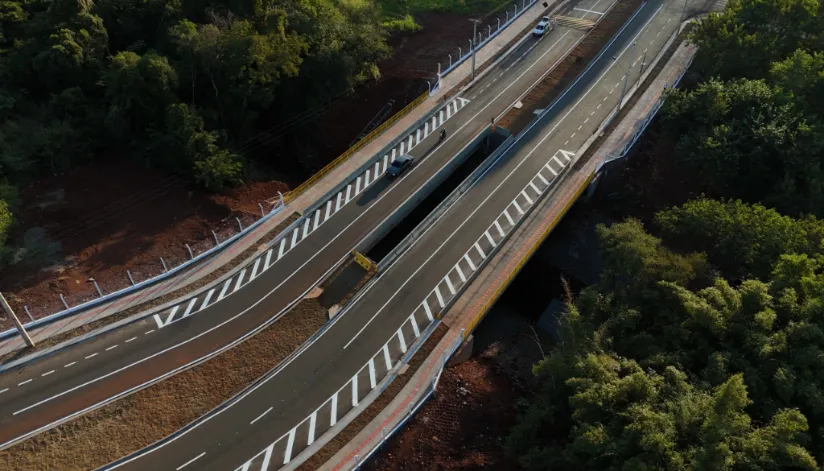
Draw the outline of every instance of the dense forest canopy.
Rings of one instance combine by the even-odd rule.
[[[505,447],[528,470],[586,469],[606,470],[820,470],[824,464],[824,221],[824,143],[824,8],[818,0],[733,0],[726,11],[702,19],[689,38],[700,47],[692,70],[698,83],[671,93],[662,113],[663,137],[677,142],[674,160],[687,180],[708,196],[659,213],[647,228],[634,218],[599,230],[605,265],[599,282],[570,301],[560,321],[559,342],[534,369],[540,388],[521,405],[518,421]]]
[[[393,31],[409,32],[421,29],[411,14],[428,11],[472,12],[489,11],[511,3],[503,0],[0,0],[0,268],[10,260],[9,233],[20,205],[17,188],[43,176],[58,175],[77,166],[102,159],[129,159],[141,165],[186,177],[209,189],[220,190],[271,169],[280,174],[304,174],[313,171],[320,114],[332,103],[380,76],[379,62],[389,56],[388,35]]]

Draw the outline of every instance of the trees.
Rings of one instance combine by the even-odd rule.
[[[745,278],[752,277],[767,279],[781,256],[786,253],[806,254],[814,258],[820,256],[824,247],[820,244],[824,236],[824,223],[812,217],[797,219],[782,215],[759,204],[747,204],[739,200],[722,201],[705,198],[701,198],[659,213],[655,217],[656,226],[671,244],[689,252],[702,252],[728,276]]]
[[[151,50],[142,56],[125,50],[112,57],[110,65],[103,78],[103,82],[106,87],[106,99],[108,103],[108,126],[116,138],[136,140],[146,136],[147,130],[156,126],[155,119],[163,113],[167,106],[177,101],[176,90],[178,86],[178,75],[166,58]]]
[[[207,0],[203,1],[115,0],[1,0],[0,11],[0,181],[19,186],[42,175],[70,169],[77,164],[103,158],[131,158],[144,165],[179,173],[213,191],[241,182],[247,162],[292,169],[294,141],[308,147],[316,144],[305,136],[312,126],[293,131],[281,142],[271,133],[251,146],[246,144],[258,133],[284,124],[307,109],[317,107],[380,75],[376,64],[389,53],[380,10],[371,0]],[[289,156],[287,160],[276,160],[275,155]]]
[[[665,106],[665,121],[672,131],[683,130],[678,138],[677,157],[685,170],[701,179],[694,182],[712,195],[730,197],[739,197],[752,202],[760,201],[777,207],[781,210],[792,214],[807,213],[819,214],[823,206],[824,174],[819,156],[824,155],[824,135],[821,124],[812,117],[803,114],[786,94],[761,80],[743,80],[728,82],[709,80],[693,91],[678,91],[673,93]]]
[[[661,241],[644,233],[640,244],[613,243],[639,231],[639,223],[630,221],[599,229],[607,253],[602,283],[585,290],[574,305],[570,305],[562,320],[562,342],[534,369],[542,384],[540,395],[523,409],[506,447],[529,469],[818,469],[824,435],[824,379],[818,374],[824,366],[824,317],[820,308],[824,287],[821,263],[804,254],[779,256],[767,282],[751,279],[735,287],[720,277],[708,282],[694,276],[672,277],[693,255],[676,255],[663,246]],[[629,259],[646,274],[623,290],[615,289],[611,274],[629,269],[622,266]],[[558,440],[546,441],[549,428]]]
[[[697,24],[690,36],[692,41],[700,47],[696,60],[696,69],[704,73],[706,77],[718,77],[724,80],[736,78],[758,79],[766,77],[770,64],[783,59],[795,50],[817,47],[817,40],[822,33],[820,3],[816,0],[743,0],[731,3],[721,14],[713,14]]]

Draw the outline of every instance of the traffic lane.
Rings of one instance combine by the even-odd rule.
[[[328,348],[327,342],[335,343],[340,348],[337,338],[353,334],[360,326],[360,322],[354,317],[342,316],[343,322],[338,322],[308,350],[293,360],[276,376],[288,380],[294,379],[298,371],[312,371],[311,377],[300,380],[301,384],[307,385],[311,382],[314,387],[308,387],[309,392],[302,394],[294,401],[290,402],[290,407],[268,413],[263,421],[258,422],[272,430],[287,426],[297,418],[305,408],[322,399],[316,392],[322,391],[320,382],[329,380],[330,376],[347,370],[327,357]],[[197,447],[210,437],[220,436],[227,430],[237,431],[224,439],[238,440],[243,443],[243,448],[253,449],[261,444],[242,437],[257,438],[263,436],[268,440],[272,433],[262,434],[256,431],[247,421],[243,427],[242,420],[237,418],[246,415],[245,419],[250,419],[249,414],[239,413],[248,403],[256,416],[261,413],[257,404],[265,404],[268,397],[271,401],[271,394],[267,391],[260,402],[251,396],[232,408],[231,418],[226,420],[240,420],[237,424],[224,424],[219,417],[206,423],[167,446],[151,453],[135,463],[135,469],[157,466],[174,461],[181,454],[178,450],[188,450]],[[574,38],[563,43],[568,49],[557,49],[554,57],[544,58],[547,64],[556,61],[558,56],[565,54],[574,44]],[[533,75],[524,75],[518,80],[538,80],[545,70],[541,63],[536,63]],[[214,453],[210,453],[209,462],[220,463]],[[328,364],[327,369],[322,370],[318,368],[324,361]],[[367,350],[373,346],[365,342],[364,346]],[[231,459],[236,459],[237,453],[233,452]],[[513,98],[508,98],[509,102],[505,107],[511,104]],[[310,352],[322,351],[319,355]],[[481,129],[485,127],[484,122]]]
[[[564,148],[564,144],[580,125],[578,115],[592,108],[608,94],[591,93],[622,75],[617,69],[608,70],[612,53],[627,50],[627,42],[634,38],[649,39],[655,35],[657,27],[671,20],[661,15],[672,14],[673,9],[661,9],[662,0],[651,0],[598,62],[605,67],[592,67],[595,72],[578,82],[567,95],[572,103],[564,107],[561,103],[542,122],[530,129],[506,157],[499,160],[483,178],[462,198],[391,267],[381,279],[347,315],[360,318],[370,312],[367,324],[347,342],[352,342],[346,350],[367,343],[372,339],[383,339],[409,315],[409,306],[420,302],[444,276],[444,272],[455,265],[472,245],[493,223],[544,166],[551,157]],[[579,135],[575,150],[589,137],[590,133]],[[603,108],[593,129],[607,116],[608,110]],[[662,46],[662,42],[655,50],[656,55]],[[639,31],[647,35],[637,36]]]
[[[570,10],[566,16],[594,21],[598,21],[605,13],[613,2],[612,0],[583,0],[570,8]]]
[[[386,312],[386,316],[360,334],[355,333],[355,342],[346,347],[355,357],[368,358],[385,339],[387,331],[391,331],[395,325],[386,330],[386,326],[405,318],[409,308],[426,298],[432,286],[440,282],[443,273],[459,262],[463,253],[475,240],[469,234],[476,236],[489,228],[492,221],[500,217],[501,202],[508,206],[507,199],[515,200],[525,186],[544,165],[548,158],[560,144],[565,132],[571,132],[577,123],[569,117],[578,106],[587,107],[585,99],[604,82],[612,80],[616,75],[604,74],[595,82],[581,82],[569,92],[579,98],[573,108],[560,110],[564,116],[543,126],[533,128],[532,133],[514,153],[514,159],[502,159],[490,172],[475,192],[486,197],[482,204],[489,202],[493,207],[481,212],[475,197],[465,198],[463,210],[471,212],[463,219],[465,224],[445,230],[434,230],[423,237],[416,247],[401,258],[407,263],[397,262],[380,281],[380,289],[370,290],[348,315],[355,316],[361,308],[367,312]],[[247,409],[243,411],[247,419],[265,413],[264,420],[268,429],[286,430],[289,425],[300,421],[291,412],[295,409],[310,410],[323,402],[322,394],[313,399],[303,395],[285,398],[281,396],[278,401],[265,402],[268,395],[261,395],[262,404],[252,400],[246,401]],[[314,377],[303,377],[301,391],[316,391],[320,388],[328,388],[328,383],[347,381],[348,374],[342,374],[341,365],[328,357],[319,370],[314,371]],[[612,49],[616,51],[626,46],[626,40],[631,33],[650,31],[650,19],[660,14],[651,10],[638,16],[626,33],[620,36]],[[219,459],[220,467],[208,467],[203,469],[230,468],[238,463],[210,455],[212,459]],[[461,219],[450,212],[438,224],[452,225]],[[234,448],[231,454],[239,453],[244,457],[261,450],[253,447],[247,450]],[[276,447],[269,454],[275,460],[283,450]],[[385,295],[394,291],[393,298],[386,302]],[[301,438],[291,438],[292,446],[299,442]],[[584,86],[589,86],[583,97],[580,92]],[[350,372],[358,367],[358,362],[353,362]],[[238,420],[237,427],[244,428],[243,420]],[[349,336],[350,332],[343,332],[337,338]],[[439,248],[433,253],[431,248],[437,244]],[[280,405],[281,412],[271,412]],[[240,447],[247,447],[247,442],[241,442]],[[334,346],[329,353],[334,357]],[[447,234],[458,237],[443,237]]]
[[[154,338],[152,344],[155,349],[161,351],[165,348],[169,348],[169,345],[173,346],[183,341],[190,341],[193,333],[201,334],[212,325],[211,317],[216,316],[223,318],[222,313],[231,313],[243,310],[245,302],[242,300],[250,297],[254,299],[261,299],[268,294],[259,288],[264,285],[268,286],[279,281],[283,284],[277,275],[282,275],[281,271],[270,269],[244,287],[245,297],[233,296],[227,297],[220,303],[212,306],[202,313],[194,317],[182,320],[180,326],[186,325],[186,328],[166,329],[161,336]],[[38,404],[45,400],[61,398],[68,399],[67,395],[78,391],[76,390],[66,393],[65,389],[70,389],[85,385],[96,380],[100,381],[100,369],[88,366],[81,374],[74,373],[70,378],[68,384],[66,380],[57,381],[57,376],[53,377],[57,385],[40,389],[40,394],[33,396],[28,394],[23,402],[14,401],[4,405],[4,411],[14,410],[19,411],[32,404]],[[122,376],[118,370],[132,366],[135,361],[146,363],[146,353],[139,343],[133,343],[128,349],[124,348],[116,361],[106,361],[105,365],[112,371],[118,371],[111,376]],[[316,254],[323,250],[313,243],[321,237],[311,235],[284,256],[287,257],[298,258],[301,252]],[[146,378],[145,375],[131,377],[134,381],[127,381],[130,387],[135,387],[152,378]],[[224,329],[220,337],[235,339],[239,338],[247,332],[235,332],[229,337]],[[325,224],[315,231],[319,234],[332,228],[332,224]],[[62,417],[63,413],[54,413],[50,414],[42,412],[42,403],[39,413],[54,418]],[[355,212],[355,205],[346,205],[341,211]],[[350,243],[359,240],[367,231],[363,230],[355,236]],[[198,343],[206,343],[212,345],[220,345],[219,343],[211,342],[207,339],[198,339]],[[161,367],[156,369],[149,364],[145,364],[145,369],[153,371],[162,371]],[[198,358],[194,355],[177,355],[177,358],[183,357],[193,360]],[[482,117],[478,122],[480,126],[473,133],[485,127]],[[295,296],[301,294],[300,287],[291,291]],[[281,306],[266,306],[267,308],[276,310]],[[409,186],[410,190],[417,188],[417,183]],[[287,265],[288,259],[284,257],[282,265]],[[328,262],[323,262],[324,268],[332,264]],[[61,405],[60,410],[66,411],[66,407]],[[343,215],[337,219],[342,220],[346,219]],[[8,432],[12,432],[12,428],[6,428]],[[497,98],[507,99],[504,95]],[[348,249],[341,252],[343,256]],[[130,350],[126,354],[122,354],[126,350]],[[4,438],[8,438],[9,436],[0,435]],[[524,80],[531,80],[530,76]],[[287,298],[294,298],[294,296],[287,296]],[[413,194],[411,190],[407,195]],[[408,174],[403,178],[408,179]],[[257,319],[265,319],[258,316]],[[153,362],[156,358],[150,358]],[[309,283],[315,281],[310,279]],[[420,173],[421,177],[426,176]],[[64,361],[61,358],[58,362]],[[239,304],[234,306],[231,304]]]
[[[430,232],[401,259],[412,263],[397,263],[381,278],[380,282],[360,300],[336,327],[333,336],[331,331],[313,346],[313,350],[329,350],[316,361],[310,361],[310,355],[303,355],[287,366],[280,377],[293,379],[300,387],[284,397],[285,387],[276,387],[278,380],[271,381],[235,407],[228,429],[237,432],[231,436],[227,452],[209,450],[205,469],[228,469],[239,464],[234,456],[244,458],[256,454],[272,439],[257,429],[283,432],[306,418],[305,413],[326,402],[330,394],[336,394],[327,386],[345,383],[353,370],[357,370],[386,338],[386,325],[407,317],[409,306],[420,302],[443,275],[443,268],[449,268],[463,256],[461,249],[466,250],[466,234],[477,234],[488,228],[491,221],[499,217],[495,210],[481,212],[471,196],[461,200],[469,203],[464,209],[472,209],[471,214],[463,218],[466,223],[449,231],[436,229]],[[523,189],[499,176],[530,179],[545,163],[535,158],[531,159],[516,150],[516,159],[502,159],[487,175],[482,185],[473,190],[494,203],[516,197]],[[173,459],[201,453],[202,441],[193,433],[187,445],[177,446],[181,453],[172,453],[166,458],[176,463]],[[368,313],[385,311],[387,315],[362,333],[352,331],[360,322],[343,322],[349,319],[361,318]],[[359,359],[343,365],[334,345],[339,339],[358,336],[344,351],[346,357]],[[198,435],[205,437],[226,429],[216,421],[199,428]],[[449,211],[450,217],[441,220],[445,225],[457,220]],[[441,247],[433,254],[431,248],[437,244]],[[431,261],[441,267],[426,266]],[[525,146],[535,144],[527,138]],[[387,293],[392,293],[390,300],[386,300]],[[527,165],[538,162],[537,167]],[[252,438],[239,438],[244,434]],[[577,86],[571,93],[576,94]],[[483,217],[473,217],[477,213]]]
[[[49,383],[58,383],[66,380],[60,376],[61,368],[73,367],[79,365],[87,372],[100,371],[100,366],[107,366],[112,370],[123,365],[112,364],[111,358],[98,357],[99,352],[107,352],[120,347],[124,335],[127,340],[134,341],[135,335],[144,335],[153,331],[142,324],[128,326],[113,332],[105,334],[94,340],[69,349],[72,353],[64,350],[15,370],[9,375],[0,375],[0,391],[5,391],[9,397],[15,393],[12,388],[22,382],[30,383],[33,378],[39,378],[42,374],[51,375]],[[306,257],[309,251],[303,244],[298,244],[295,249],[284,255],[288,258],[275,262],[283,268],[289,266],[290,260],[293,265]],[[524,55],[533,49],[534,45],[527,41],[515,50],[514,55],[518,55],[521,61],[525,60]],[[390,184],[384,179],[380,179],[370,190],[370,194],[377,195]],[[267,284],[277,284],[283,281],[282,277],[272,276],[285,273],[280,270],[276,272],[267,271]],[[158,350],[168,347],[168,342],[152,340],[151,344]],[[70,372],[66,371],[70,378],[86,378],[87,375],[78,373],[79,367]],[[132,350],[145,350],[144,341],[131,344]],[[361,198],[357,203],[365,207],[375,198]],[[334,233],[336,228],[324,225],[319,228],[322,232]],[[30,396],[26,390],[27,401],[36,402],[41,398]],[[486,81],[495,82],[492,77],[483,77],[480,82],[481,87]],[[315,238],[326,235],[321,233],[309,235]],[[49,384],[45,384],[40,390],[49,390]],[[88,361],[98,356],[96,361]],[[503,71],[508,68],[499,66]]]
[[[204,313],[179,321],[174,329],[166,329],[153,340],[163,340],[165,349],[148,353],[136,343],[125,345],[120,349],[120,356],[106,360],[107,372],[103,373],[88,363],[86,368],[75,370],[68,380],[52,380],[48,387],[38,388],[34,393],[10,397],[3,402],[3,417],[0,421],[0,442],[4,443],[81,410],[167,374],[239,339],[283,309],[286,303],[280,305],[278,297],[270,297],[269,280],[262,276],[250,282],[243,295],[230,297]],[[340,243],[323,245],[320,238],[307,239],[301,246],[308,252],[319,255],[310,259],[296,275],[288,278],[277,287],[287,294],[286,299],[295,299],[317,280],[315,273],[322,273],[342,257],[378,223],[394,211],[395,203],[384,198],[382,210],[365,213],[367,217],[352,222],[347,230],[340,234]],[[406,173],[396,186],[410,190],[405,194],[410,195],[440,166],[435,159],[429,162],[430,172]],[[260,300],[251,308],[247,306],[247,299]],[[348,205],[344,210],[355,213],[357,205]],[[453,138],[450,145],[457,146],[463,143]],[[332,252],[331,258],[324,256],[325,252]],[[175,348],[186,344],[186,349]],[[240,322],[231,322],[239,319],[244,316]],[[458,150],[451,149],[449,155]]]

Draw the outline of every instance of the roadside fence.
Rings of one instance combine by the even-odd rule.
[[[70,318],[113,300],[141,290],[173,276],[220,252],[286,208],[282,194],[267,213],[262,203],[258,203],[262,216],[254,222],[245,222],[239,217],[234,218],[234,228],[228,227],[224,230],[212,230],[212,237],[196,244],[184,244],[183,248],[188,256],[180,265],[173,266],[171,260],[160,257],[156,269],[162,273],[138,282],[136,274],[127,270],[123,277],[126,287],[107,293],[96,280],[89,279],[94,288],[93,295],[81,294],[79,304],[71,306],[72,299],[58,293],[59,301],[65,309],[36,319],[31,309],[26,303],[21,307],[29,322],[23,325],[26,330],[42,327],[64,319]],[[16,327],[0,332],[0,341],[20,335]],[[98,319],[100,315],[90,317],[87,322],[91,322]],[[196,254],[200,247],[206,249]],[[111,309],[110,314],[118,311]],[[232,235],[226,238],[227,233]]]
[[[656,101],[650,105],[645,116],[637,121],[633,127],[615,147],[606,153],[603,162],[599,163],[595,173],[597,173],[602,167],[611,162],[620,159],[625,158],[652,121],[655,117],[667,98],[667,91],[678,86],[683,77],[689,69],[695,56],[691,56],[688,62],[673,80],[665,84],[662,92]]]
[[[461,329],[461,335],[457,336],[450,347],[444,353],[440,359],[440,366],[437,373],[429,383],[425,392],[417,401],[409,405],[408,410],[402,419],[391,430],[382,429],[380,441],[366,454],[362,457],[355,455],[353,462],[352,470],[357,471],[376,453],[381,449],[388,440],[407,424],[424,404],[435,394],[438,382],[449,360],[458,349],[464,340],[464,329]]]
[[[496,23],[478,27],[477,33],[477,37],[470,39],[466,54],[463,53],[463,48],[458,47],[456,58],[454,62],[451,53],[448,57],[448,64],[446,69],[441,72],[441,63],[438,63],[437,81],[434,88],[439,87],[440,79],[448,74],[465,61],[471,58],[473,53],[484,46],[524,13],[528,9],[540,1],[538,0],[515,0],[512,8],[507,7],[504,12],[505,15],[503,23],[499,15],[496,19]]]
[[[283,199],[286,205],[290,203],[312,186],[360,150],[379,135],[393,125],[429,97],[429,92],[425,92],[411,102],[356,143],[345,152],[336,158],[297,187],[284,195]]]

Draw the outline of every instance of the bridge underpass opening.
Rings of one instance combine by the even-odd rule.
[[[496,151],[508,136],[501,133],[492,133],[476,142],[468,157],[456,168],[427,196],[404,216],[400,221],[369,249],[364,253],[373,261],[379,263],[394,249],[422,222],[474,171],[494,152]]]

